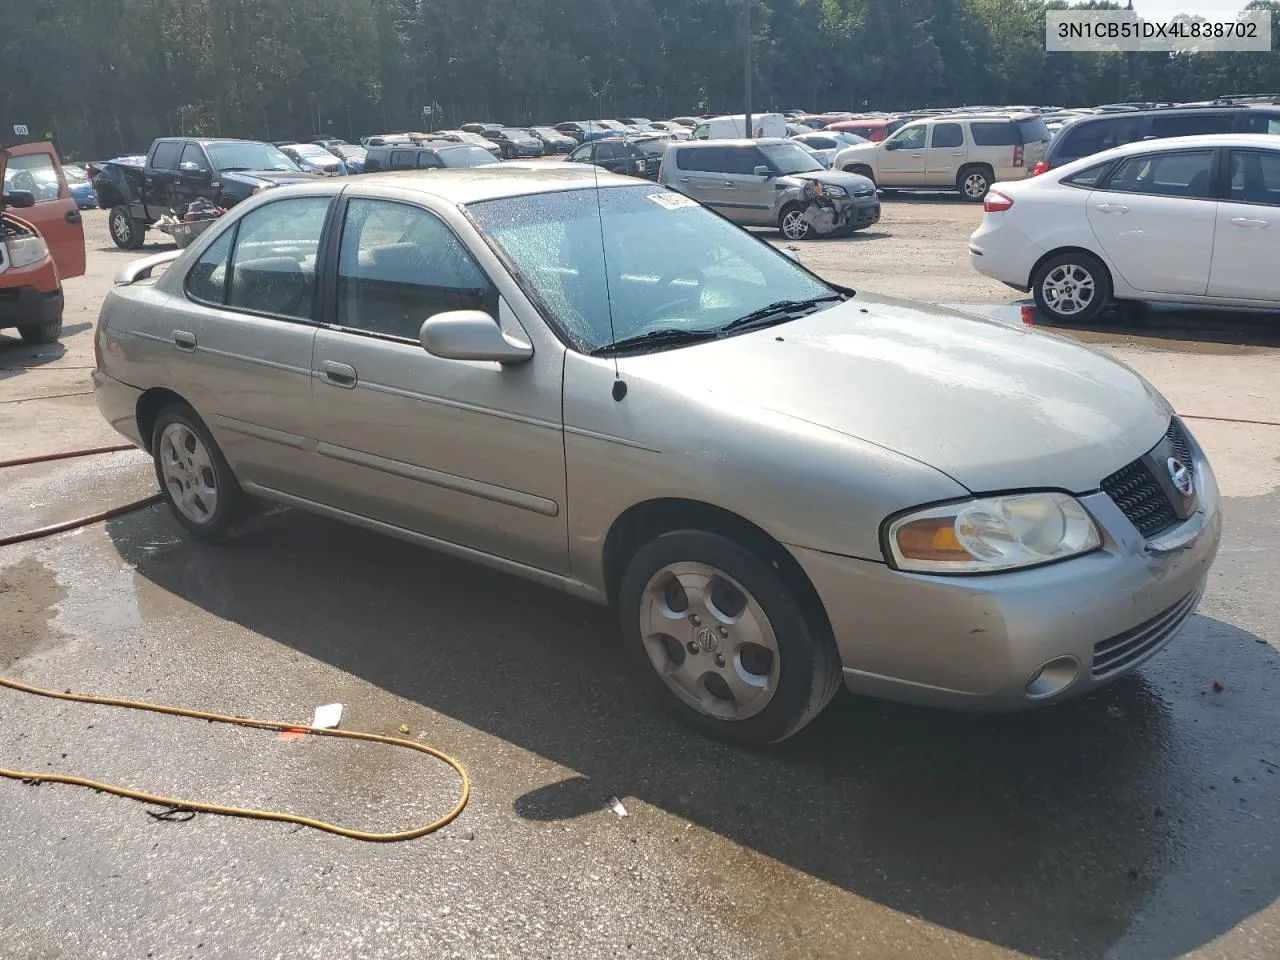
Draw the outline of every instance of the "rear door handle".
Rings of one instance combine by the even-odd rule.
[[[728,190],[732,190],[736,189],[735,185],[731,183],[723,183],[723,189]]]
[[[172,336],[173,342],[178,349],[187,352],[191,352],[195,350],[197,346],[197,339],[194,334],[183,330],[174,330]]]
[[[1269,227],[1269,221],[1242,217],[1240,218],[1233,218],[1230,222],[1234,225],[1244,227],[1263,229]]]
[[[348,389],[355,388],[358,379],[356,370],[352,366],[342,363],[331,361],[325,361],[320,365],[326,383]]]
[[[1105,202],[1097,205],[1096,209],[1105,213],[1117,213],[1121,214],[1126,213],[1130,210],[1126,205],[1115,203]]]

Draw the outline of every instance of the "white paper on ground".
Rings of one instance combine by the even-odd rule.
[[[339,703],[317,706],[312,723],[312,727],[325,729],[338,728],[343,710],[343,705]]]

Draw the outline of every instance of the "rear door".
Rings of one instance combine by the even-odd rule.
[[[681,192],[705,204],[714,206],[715,202],[722,199],[721,192],[724,180],[724,171],[727,161],[726,156],[728,152],[725,147],[699,147],[677,148],[675,152],[677,174],[675,183],[670,184]]]
[[[0,175],[3,179],[4,190],[28,190],[37,200],[33,207],[21,209],[16,215],[36,226],[49,248],[60,276],[63,280],[83,275],[85,271],[85,247],[81,215],[67,185],[56,150],[50,142],[39,142],[19,145],[0,152]]]
[[[1205,295],[1208,286],[1218,206],[1213,197],[1214,149],[1201,149],[1147,153],[1127,158],[1112,173],[1105,188],[1091,192],[1086,208],[1088,221],[1101,246],[1122,278],[1136,290],[1160,294]]]
[[[1217,223],[1208,291],[1210,296],[1240,299],[1275,301],[1280,300],[1280,279],[1275,270],[1280,261],[1280,151],[1232,149],[1229,153],[1227,192],[1217,205]]]
[[[967,151],[963,126],[958,122],[940,122],[933,125],[926,154],[926,180],[930,185],[943,186],[954,186],[960,166],[964,163]]]

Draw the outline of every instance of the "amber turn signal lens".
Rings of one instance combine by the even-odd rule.
[[[972,554],[961,545],[956,536],[953,517],[933,517],[913,521],[900,527],[896,534],[899,551],[902,556],[920,560],[956,561],[972,559]]]

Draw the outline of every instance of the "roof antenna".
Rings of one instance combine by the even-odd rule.
[[[617,338],[612,311],[612,301],[607,260],[607,250],[604,235],[603,215],[599,183],[599,168],[593,158],[591,165],[600,235],[602,262],[606,292],[606,304],[608,312],[611,342],[615,342]],[[615,379],[612,388],[612,396],[615,401],[621,402],[627,394],[627,383],[621,379],[616,353],[614,354]],[[599,99],[608,87],[608,82],[598,91],[590,91],[599,105]]]

